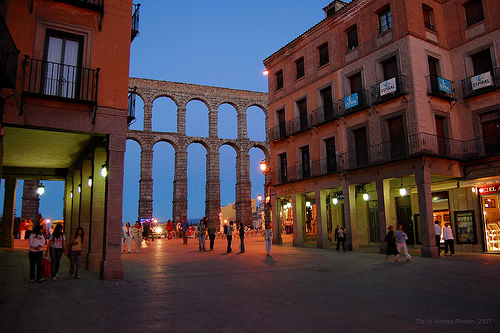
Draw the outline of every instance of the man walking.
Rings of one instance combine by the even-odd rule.
[[[408,252],[406,241],[408,238],[403,229],[402,225],[399,225],[398,230],[396,233],[397,249],[400,254],[404,254],[406,257],[406,261],[410,261],[411,260],[411,256]]]
[[[440,245],[441,235],[442,231],[438,220],[435,220],[434,231],[435,235],[436,245],[438,249],[438,257],[440,254]]]
[[[199,240],[199,250],[202,251],[206,251],[205,248],[205,235],[206,231],[204,219],[200,220],[200,224],[198,226],[198,231],[197,229]]]
[[[234,230],[233,224],[235,223],[232,221],[231,220],[227,229],[227,253],[231,253],[232,251],[231,246],[232,238],[232,234]]]
[[[342,243],[342,247],[344,252],[346,251],[345,246],[345,232],[343,228],[339,225],[337,225],[337,227],[335,230],[335,239],[337,242],[336,251],[339,251],[340,244]]]
[[[212,251],[214,246],[214,242],[216,235],[216,229],[212,220],[210,223],[210,225],[208,228],[208,234],[210,242],[210,250]]]
[[[189,225],[186,217],[184,216],[182,219],[181,224],[181,228],[183,241],[183,245],[187,245],[188,241],[188,238],[187,240]]]
[[[449,248],[450,250],[450,256],[452,256],[455,254],[454,247],[454,240],[453,233],[451,228],[450,223],[447,223],[443,229],[443,237],[445,241],[445,255],[447,255],[448,251]]]

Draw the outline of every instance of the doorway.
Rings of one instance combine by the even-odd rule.
[[[397,218],[398,224],[403,225],[403,231],[407,234],[408,238],[407,243],[410,244],[415,244],[415,240],[414,225],[412,218],[411,200],[409,196],[403,197],[396,197],[396,202]],[[397,225],[396,228],[397,230]]]

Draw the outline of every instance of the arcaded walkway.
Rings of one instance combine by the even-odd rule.
[[[199,253],[196,240],[189,239],[189,246],[181,246],[181,240],[158,240],[144,248],[141,254],[124,254],[125,281],[100,281],[95,273],[84,271],[81,280],[67,280],[68,262],[64,260],[62,277],[57,281],[46,281],[41,284],[29,284],[28,279],[28,259],[24,250],[0,251],[0,294],[1,332],[135,332],[144,331],[167,332],[334,332],[441,331],[450,329],[462,331],[495,331],[499,329],[498,304],[500,297],[500,255],[462,255],[432,259],[417,257],[409,263],[386,263],[383,255],[359,252],[338,253],[334,251],[273,245],[272,257],[266,257],[263,239],[247,240],[247,253],[237,254],[239,240],[234,247],[235,253],[226,255],[224,240],[217,240],[215,252]]]

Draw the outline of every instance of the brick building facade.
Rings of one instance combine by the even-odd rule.
[[[130,44],[138,32],[138,12],[133,12],[132,0],[38,0],[26,1],[2,0],[0,4],[0,22],[1,134],[0,157],[1,175],[5,183],[5,201],[0,233],[0,247],[13,247],[12,230],[17,179],[61,180],[65,182],[64,201],[64,227],[67,239],[72,236],[78,227],[83,227],[86,237],[84,258],[87,269],[100,270],[102,279],[122,278],[121,247],[123,164],[127,126],[127,103]]]
[[[409,237],[409,246],[420,248],[423,256],[434,256],[438,253],[434,233],[434,220],[451,224],[457,251],[496,251],[500,249],[499,175],[500,135],[500,72],[498,68],[500,45],[500,2],[493,0],[414,0],[354,0],[349,3],[337,0],[324,8],[326,18],[264,60],[269,76],[270,163],[272,172],[271,203],[276,242],[280,242],[282,232],[292,233],[294,246],[302,246],[307,242],[316,243],[318,247],[328,247],[334,240],[333,230],[338,223],[346,228],[348,248],[356,250],[361,246],[379,246],[382,252],[386,246],[383,240],[389,225],[401,224]]]

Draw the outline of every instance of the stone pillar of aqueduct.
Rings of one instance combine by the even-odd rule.
[[[157,142],[164,141],[170,143],[175,151],[175,167],[173,189],[173,220],[175,221],[187,215],[187,147],[192,143],[201,143],[206,149],[206,189],[205,215],[218,226],[219,221],[220,205],[219,150],[222,145],[231,145],[236,151],[236,174],[235,197],[236,219],[246,224],[252,224],[250,168],[249,150],[253,147],[260,148],[264,153],[269,164],[269,143],[268,101],[266,93],[164,81],[159,81],[135,78],[130,78],[129,85],[144,102],[144,131],[127,130],[127,138],[136,141],[141,146],[141,166],[140,177],[138,218],[153,218],[153,181],[152,177],[153,147]],[[162,132],[152,131],[152,123],[153,101],[160,97],[170,97],[177,106],[177,132]],[[192,100],[199,100],[206,104],[209,110],[209,137],[192,137],[186,135],[186,104]],[[232,105],[237,110],[238,137],[234,139],[227,139],[219,138],[217,133],[218,107],[225,103]],[[257,106],[264,111],[266,118],[266,141],[251,141],[247,136],[246,111],[249,106]]]

